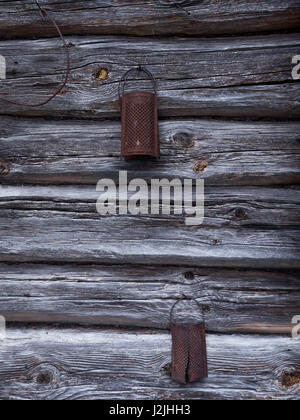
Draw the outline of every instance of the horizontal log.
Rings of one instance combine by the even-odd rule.
[[[193,399],[251,400],[255,399],[272,400],[299,400],[299,343],[287,337],[240,336],[208,335],[209,377],[204,381],[182,386],[170,380],[171,345],[170,335],[166,333],[152,333],[146,330],[142,333],[92,329],[83,330],[34,329],[8,329],[6,341],[0,345],[0,391],[1,399],[55,400],[130,399],[170,400]]]
[[[0,262],[72,262],[121,264],[125,263],[140,264],[148,264],[206,266],[274,268],[299,268],[299,230],[291,228],[276,229],[268,227],[250,227],[246,229],[228,226],[220,228],[207,226],[185,226],[185,215],[171,217],[163,215],[153,216],[149,215],[137,216],[127,215],[101,216],[96,213],[92,215],[74,212],[39,210],[27,211],[2,209],[0,220]]]
[[[139,177],[148,180],[155,178],[203,178],[207,185],[255,185],[296,184],[300,182],[299,165],[299,122],[238,122],[207,120],[181,120],[161,121],[160,126],[161,150],[162,156],[159,161],[139,161],[125,162],[120,160],[120,150],[121,128],[120,123],[103,121],[46,121],[39,119],[20,119],[13,117],[3,117],[0,138],[0,161],[7,161],[9,168],[9,175],[1,177],[1,183],[76,184],[96,184],[100,178],[111,178],[118,182],[119,170],[127,170],[129,178]],[[193,169],[197,162],[206,162],[200,174],[195,173]]]
[[[203,2],[193,1],[152,0],[141,2],[137,0],[104,0],[84,1],[74,0],[68,3],[61,0],[49,0],[42,3],[54,16],[65,34],[109,34],[152,35],[163,35],[186,34],[190,35],[242,33],[297,29],[300,16],[300,8],[298,0],[287,0],[283,2],[279,0],[265,1],[253,0],[245,2],[237,0],[233,3],[210,0]],[[55,32],[50,25],[46,25],[40,20],[36,9],[32,3],[20,1],[0,1],[1,6],[0,23],[0,38],[42,36],[56,36]]]
[[[284,189],[280,188],[245,187],[231,187],[221,188],[207,187],[205,191],[205,218],[201,226],[217,228],[228,227],[249,228],[254,227],[278,229],[283,228],[299,228],[300,224],[299,217],[300,191],[293,187]],[[26,212],[34,216],[39,211],[66,212],[78,213],[78,218],[100,219],[95,210],[96,202],[100,195],[93,186],[28,186],[0,185],[0,209],[10,211],[11,213]],[[171,223],[174,218],[174,204],[171,202],[171,214],[163,216]],[[163,205],[160,196],[160,213],[162,213]],[[128,199],[132,197],[133,193],[128,193]],[[157,216],[153,215],[153,220]]]
[[[53,101],[41,108],[30,108],[9,105],[0,100],[0,114],[59,117],[106,118],[119,118],[118,83],[125,71],[139,63],[145,64],[154,74],[158,81],[159,89],[159,108],[161,117],[180,116],[264,117],[300,118],[299,84],[292,80],[292,58],[299,53],[300,42],[298,34],[282,35],[210,39],[170,38],[165,39],[113,37],[95,38],[68,38],[70,48],[72,69],[70,81],[66,89]],[[0,41],[0,52],[7,60],[7,78],[1,85],[1,91],[8,93],[12,99],[28,103],[36,103],[53,91],[60,81],[65,70],[65,57],[59,39],[34,41]],[[150,88],[149,82],[144,81],[139,87]],[[103,78],[97,76],[101,68],[105,70]],[[138,84],[131,84],[131,89]]]
[[[182,293],[196,298],[205,305],[207,311],[205,317],[208,331],[224,333],[292,333],[292,318],[300,313],[299,273],[247,270],[217,269],[207,269],[191,267],[137,266],[96,266],[64,265],[16,264],[12,265],[0,264],[0,313],[10,322],[21,322],[77,324],[159,328],[169,329],[169,312],[176,298],[180,297]],[[181,304],[176,311],[177,319],[194,320],[202,318],[193,304]]]

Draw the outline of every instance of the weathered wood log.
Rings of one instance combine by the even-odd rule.
[[[0,341],[0,399],[91,399],[106,398],[189,399],[300,399],[299,342],[283,337],[208,335],[210,378],[204,382],[182,387],[170,381],[170,335],[156,330],[168,328],[170,306],[182,292],[195,297],[206,306],[207,329],[211,333],[291,333],[293,316],[300,314],[298,282],[300,265],[299,216],[299,122],[210,121],[208,117],[222,117],[300,119],[299,84],[291,80],[292,57],[299,54],[300,34],[289,34],[215,38],[177,38],[173,35],[235,34],[299,30],[300,0],[234,2],[149,0],[145,2],[116,0],[66,2],[51,0],[43,2],[67,35],[103,35],[100,40],[96,37],[69,37],[72,71],[68,86],[55,101],[38,110],[6,105],[0,100],[0,240],[0,313],[10,322],[35,322],[34,328],[9,328],[7,341]],[[202,226],[185,227],[184,216],[101,216],[96,213],[96,182],[103,177],[118,180],[118,171],[128,170],[129,178],[204,178],[206,182],[206,216]],[[128,68],[139,63],[146,64],[159,80],[160,116],[174,118],[161,122],[162,158],[159,162],[127,163],[119,160],[120,142],[120,122],[102,120],[119,118],[117,87],[119,79]],[[0,92],[5,91],[14,99],[32,103],[52,92],[61,80],[65,65],[60,40],[15,40],[0,42],[0,54],[6,57],[8,79],[1,82]],[[34,3],[0,0],[0,39],[57,36],[50,24],[41,21]],[[59,324],[129,327],[136,330],[126,331],[78,328],[74,330],[57,329]],[[189,305],[178,313],[183,318],[196,319],[199,314]],[[172,38],[129,38],[121,35],[172,35]],[[41,328],[41,323],[56,322],[56,326]],[[140,86],[148,88],[149,84],[142,80]],[[54,118],[20,118],[16,116]],[[139,331],[140,327],[156,329]]]
[[[264,333],[269,334],[280,333],[291,333],[292,325],[292,318],[300,313],[299,273],[266,271],[219,269],[202,269],[193,267],[135,266],[57,265],[21,264],[9,265],[0,263],[0,313],[10,322],[60,323],[67,324],[72,323],[94,325],[115,325],[131,327],[169,328],[170,309],[174,302],[183,293],[196,298],[208,308],[205,316],[208,331],[215,332]],[[201,315],[193,304],[185,303],[178,307],[176,315],[179,319],[197,319]]]
[[[137,264],[187,265],[198,266],[244,267],[271,268],[300,268],[299,230],[292,228],[284,228],[280,230],[268,227],[250,227],[246,229],[229,226],[220,228],[207,226],[185,226],[185,215],[171,217],[163,215],[153,216],[149,215],[137,216],[127,215],[101,216],[96,213],[92,215],[70,211],[32,210],[34,211],[21,210],[15,211],[2,209],[0,220],[0,260],[4,262],[73,262],[122,264],[126,263]]]
[[[2,261],[35,261],[64,261],[76,261],[101,262],[116,262],[207,265],[224,265],[249,266],[257,264],[261,267],[290,267],[299,267],[297,260],[299,240],[297,218],[298,195],[296,190],[285,191],[269,189],[246,189],[243,197],[238,190],[228,189],[209,190],[207,196],[208,208],[203,226],[192,228],[184,226],[184,216],[120,216],[102,217],[96,213],[95,207],[98,194],[89,187],[57,187],[50,191],[47,187],[8,187],[1,187],[1,216],[0,225],[4,233],[1,239]],[[13,224],[7,222],[13,219]],[[279,232],[278,227],[284,229]],[[246,229],[240,230],[243,225]],[[79,242],[75,243],[75,237]]]
[[[247,228],[254,227],[278,229],[283,228],[299,228],[300,224],[299,217],[300,191],[296,188],[261,188],[254,187],[216,188],[210,187],[205,189],[205,218],[201,227],[223,228],[230,227]],[[36,215],[38,211],[67,212],[78,213],[78,218],[98,219],[99,215],[95,212],[97,200],[100,194],[95,187],[89,186],[21,186],[5,185],[0,187],[0,209],[9,211],[13,213],[26,211]],[[174,204],[171,202],[171,216],[164,215],[166,220],[174,221]],[[160,196],[160,213],[162,213],[162,202]],[[132,197],[133,193],[129,193],[128,198]],[[119,207],[117,202],[117,211]]]
[[[108,177],[118,182],[119,170],[127,170],[129,178],[141,177],[149,181],[150,178],[204,178],[207,185],[258,185],[295,184],[300,182],[299,163],[299,138],[300,124],[296,122],[275,122],[253,123],[208,120],[164,121],[160,123],[161,150],[162,156],[159,161],[139,161],[125,162],[120,160],[121,126],[120,122],[68,121],[46,121],[38,119],[18,119],[14,117],[2,117],[0,139],[0,160],[5,160],[9,166],[9,175],[0,177],[1,183],[75,184],[96,184],[99,179]],[[193,171],[196,162],[206,162],[199,174]]]
[[[208,344],[209,378],[201,382],[183,386],[171,381],[170,374],[171,350],[171,339],[169,334],[144,331],[139,333],[123,331],[92,329],[80,329],[72,330],[47,328],[39,329],[8,329],[6,341],[0,343],[0,391],[1,399],[39,399],[43,400],[110,399],[172,399],[235,399],[298,400],[300,380],[299,371],[300,358],[299,353],[299,343],[287,337],[281,337],[208,335]]]
[[[147,39],[116,37],[106,37],[100,40],[93,38],[69,38],[72,66],[72,76],[67,88],[53,101],[43,108],[24,108],[0,102],[0,114],[64,117],[105,118],[119,117],[118,82],[127,69],[139,63],[147,65],[159,81],[160,116],[212,116],[297,118],[300,114],[300,85],[292,80],[292,58],[299,53],[300,43],[299,34],[289,35],[210,39]],[[1,85],[1,91],[9,93],[11,98],[22,102],[33,103],[53,91],[60,81],[65,69],[65,58],[59,40],[44,40],[42,41],[12,41],[0,42],[0,54],[6,58],[8,77]],[[99,69],[105,69],[106,78],[98,80]]]
[[[70,4],[60,0],[42,1],[43,7],[47,8],[56,18],[64,33],[69,34],[106,34],[145,35],[171,35],[186,34],[190,35],[248,33],[248,32],[275,31],[298,29],[300,14],[299,0],[287,0],[283,2],[279,0],[259,1],[260,0],[226,2],[213,0],[203,1],[150,0],[141,2],[137,0],[104,0],[85,1],[73,0]],[[2,1],[0,17],[0,37],[23,37],[56,35],[51,26],[41,22],[33,3],[21,1]]]

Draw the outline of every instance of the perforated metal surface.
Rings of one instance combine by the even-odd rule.
[[[203,322],[198,324],[185,324],[171,323],[172,341],[172,379],[177,382],[185,384],[198,381],[208,376],[207,365],[207,356],[205,330],[205,324]]]
[[[157,99],[156,94],[144,91],[136,91],[125,94],[122,99],[122,155],[127,159],[128,159],[140,156],[153,156],[159,158],[158,122],[157,113]]]
[[[202,379],[208,377],[207,360],[206,338],[205,331],[205,323],[204,323],[189,326],[189,344],[190,342],[189,351],[189,365],[188,376],[189,382],[194,382]]]
[[[188,383],[187,373],[189,357],[189,351],[188,328],[184,325],[182,325],[173,323],[171,326],[172,338],[172,379],[177,382],[182,383]]]
[[[122,156],[127,160],[145,156],[160,157],[160,150],[158,128],[158,112],[157,89],[157,83],[151,72],[146,68],[140,65],[136,68],[129,69],[124,75],[119,84],[119,99],[121,108],[122,124]],[[151,80],[153,92],[143,91],[133,91],[125,94],[125,87],[129,77],[136,70],[147,75]]]

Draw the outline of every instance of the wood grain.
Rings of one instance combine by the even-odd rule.
[[[300,400],[299,342],[291,338],[292,318],[300,313],[299,170],[300,84],[292,80],[292,58],[300,52],[299,24],[300,0],[225,1],[217,0],[93,0],[46,0],[41,2],[61,26],[70,49],[72,70],[67,88],[47,106],[35,109],[8,105],[0,100],[0,315],[8,320],[7,339],[0,338],[0,400],[168,399]],[[61,43],[51,25],[42,21],[34,2],[0,0],[0,53],[7,61],[7,79],[1,81],[0,91],[19,101],[36,102],[52,93],[63,77],[65,58]],[[101,177],[118,180],[119,170],[127,170],[129,178],[189,178],[205,180],[205,219],[201,226],[186,227],[184,216],[100,216],[96,211],[96,183]],[[160,161],[126,162],[120,160],[120,115],[118,99],[118,82],[126,70],[140,63],[146,65],[158,79],[162,157]],[[169,330],[169,310],[183,292],[204,304],[208,335],[209,379],[183,387],[170,380],[171,342]],[[178,319],[193,321],[202,318],[194,306],[182,303],[176,312]],[[150,89],[150,84],[143,79],[130,82],[132,88]],[[197,162],[201,171],[193,172]]]
[[[300,16],[299,0],[286,0],[258,1],[260,0],[226,2],[214,0],[199,1],[193,0],[186,1],[158,0],[141,1],[137,0],[103,0],[85,1],[73,0],[68,2],[60,0],[42,1],[42,6],[52,13],[65,34],[90,34],[101,35],[105,34],[144,35],[178,35],[182,34],[195,35],[207,35],[275,31],[290,30],[297,29]],[[8,1],[2,0],[0,3],[1,7],[0,22],[0,37],[20,37],[45,36],[57,36],[50,24],[45,25],[39,17],[38,12],[33,3],[18,1]]]
[[[89,325],[116,325],[129,327],[169,328],[169,312],[174,301],[184,293],[189,296],[193,296],[209,310],[205,316],[208,331],[223,333],[259,333],[274,334],[291,333],[291,319],[300,313],[299,272],[282,272],[253,270],[207,269],[193,267],[137,266],[126,265],[122,266],[70,265],[16,264],[12,265],[0,264],[0,313],[10,322],[60,323],[67,324],[73,323]],[[194,321],[201,316],[193,304],[185,303],[178,306],[175,318]]]
[[[137,177],[148,180],[158,178],[203,178],[207,186],[238,185],[280,185],[295,184],[300,181],[299,162],[299,140],[300,122],[250,122],[203,120],[192,119],[160,121],[160,133],[162,158],[158,161],[139,161],[125,162],[120,159],[120,150],[121,128],[120,122],[73,120],[64,121],[7,117],[2,117],[2,124],[0,136],[0,158],[9,164],[9,174],[0,178],[1,183],[62,184],[96,184],[100,178],[110,178],[118,181],[120,170],[127,170],[129,179]],[[207,165],[199,175],[193,171],[195,163],[205,161]]]
[[[91,118],[119,118],[118,83],[126,70],[141,63],[147,66],[158,80],[159,90],[159,107],[161,117],[178,116],[208,116],[266,118],[270,117],[285,118],[299,118],[300,112],[299,94],[300,85],[292,79],[292,58],[299,53],[300,41],[298,34],[265,36],[197,39],[189,38],[169,38],[163,39],[120,37],[105,37],[101,39],[89,37],[76,37],[68,38],[70,49],[72,68],[71,77],[67,88],[53,101],[41,108],[25,108],[7,104],[0,100],[0,113],[8,115]],[[7,60],[7,78],[1,85],[1,91],[8,93],[11,98],[22,102],[33,103],[50,94],[60,82],[65,69],[65,56],[59,40],[44,40],[31,41],[17,40],[0,42],[0,52]],[[95,75],[101,69],[107,69],[108,77],[102,81],[97,81]],[[142,88],[150,88],[149,82],[138,84]],[[137,84],[131,84],[132,90]]]
[[[200,382],[183,386],[171,381],[169,370],[171,359],[171,340],[169,334],[144,331],[139,333],[123,331],[91,329],[85,330],[45,329],[14,329],[8,329],[7,340],[0,345],[0,391],[1,399],[79,400],[110,399],[165,399],[176,400],[189,399],[282,400],[299,400],[299,342],[286,337],[240,336],[208,335],[209,379]]]
[[[208,187],[205,191],[205,216],[202,227],[222,228],[231,227],[248,229],[252,227],[278,229],[282,228],[291,229],[299,229],[299,215],[300,193],[298,187],[281,188],[243,187],[232,187],[220,188]],[[100,195],[93,186],[36,186],[28,185],[24,186],[2,185],[0,189],[0,209],[15,215],[21,214],[36,215],[40,211],[78,213],[78,218],[99,220],[99,216],[96,212],[96,202]],[[171,214],[163,218],[171,223],[177,218],[173,215],[174,207],[171,203]],[[160,213],[162,213],[162,203],[160,197]],[[129,193],[128,198],[132,197],[133,193]],[[181,216],[177,221],[182,222]],[[119,207],[117,202],[117,211]]]
[[[20,211],[1,209],[0,226],[2,234],[0,238],[0,260],[4,262],[74,262],[122,264],[126,263],[137,264],[187,265],[196,266],[275,268],[299,268],[299,230],[292,228],[275,229],[268,227],[251,227],[247,229],[229,226],[220,228],[207,226],[185,226],[185,216],[131,216],[101,216],[96,213],[91,216],[84,213],[46,210]]]
[[[191,227],[185,226],[185,215],[174,216],[171,206],[171,215],[109,216],[100,216],[96,211],[96,202],[100,194],[95,191],[95,187],[83,186],[25,186],[1,186],[0,208],[1,212],[0,224],[3,234],[0,238],[1,261],[32,261],[108,263],[169,264],[199,266],[219,266],[287,268],[299,268],[299,190],[294,188],[286,189],[248,187],[241,192],[239,188],[207,188],[206,193],[205,219],[202,225]]]

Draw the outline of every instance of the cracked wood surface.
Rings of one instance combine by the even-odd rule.
[[[44,0],[40,2],[55,18],[65,34],[78,34],[82,35],[91,34],[99,35],[110,34],[137,35],[200,35],[233,34],[255,32],[280,31],[298,29],[300,16],[300,5],[299,0],[275,0],[269,1],[263,0],[232,1],[210,0],[201,1],[197,0],[180,1],[170,0],[109,0],[87,1]],[[50,24],[45,24],[40,18],[33,2],[0,0],[0,38],[21,37],[46,36],[57,36]]]
[[[203,178],[207,186],[236,185],[281,185],[296,184],[300,182],[299,165],[299,122],[240,122],[191,119],[160,121],[161,157],[159,161],[138,161],[126,162],[120,160],[121,126],[120,122],[74,120],[62,121],[46,121],[42,119],[18,119],[14,117],[2,117],[2,127],[0,135],[0,157],[8,163],[9,173],[1,178],[1,183],[62,184],[91,184],[95,186],[100,178],[110,178],[118,182],[119,170],[127,170],[129,179],[137,177],[148,180],[158,178]],[[192,170],[197,162],[206,162],[206,167],[198,175]]]
[[[249,400],[257,399],[268,400],[299,400],[300,384],[299,366],[300,362],[299,343],[288,337],[272,337],[234,335],[230,336],[209,334],[207,338],[209,378],[201,382],[183,386],[171,381],[170,376],[171,348],[171,338],[169,333],[145,331],[118,331],[95,329],[13,328],[7,330],[7,340],[0,344],[0,391],[1,399],[40,399],[45,400],[138,399],[170,400],[203,399],[218,400],[222,399]]]
[[[0,311],[8,322],[28,322],[97,325],[158,328],[168,329],[170,309],[176,299],[180,297],[182,292],[195,298],[207,308],[205,315],[207,330],[211,332],[228,333],[240,333],[291,334],[292,325],[290,320],[299,313],[300,292],[299,287],[299,273],[287,271],[281,272],[272,271],[199,268],[195,267],[135,266],[131,265],[117,266],[78,265],[70,264],[61,266],[42,264],[19,264],[9,265],[1,263],[0,268],[1,294],[0,299]],[[190,319],[194,322],[201,316],[194,304],[186,303],[177,307],[176,319]]]
[[[300,111],[300,84],[292,80],[292,57],[300,52],[299,33],[300,0],[201,1],[135,0],[72,1],[44,0],[41,5],[47,8],[62,28],[70,48],[72,68],[69,86],[52,102],[39,110],[0,104],[0,312],[8,320],[7,341],[0,340],[0,399],[251,399],[300,400],[299,343],[290,338],[293,316],[299,315],[299,121]],[[64,70],[64,54],[58,39],[50,24],[42,23],[34,2],[0,1],[0,52],[7,60],[7,80],[1,81],[0,90],[9,93],[13,99],[32,102],[52,92],[62,79]],[[117,178],[120,169],[128,170],[129,178],[205,178],[205,218],[202,226],[186,227],[183,216],[98,216],[95,208],[98,195],[94,188],[99,178]],[[118,81],[125,71],[139,62],[146,65],[158,77],[162,160],[124,163],[120,158],[120,116],[117,94]],[[167,331],[170,306],[182,292],[195,297],[207,307],[209,378],[203,382],[183,387],[170,381],[171,338]],[[195,320],[199,314],[191,307],[183,306],[176,314],[182,319]],[[149,84],[143,80],[130,86],[148,88]],[[196,174],[193,169],[196,162],[203,171]],[[89,330],[78,324],[94,326]],[[99,72],[105,77],[97,81]]]
[[[159,97],[159,111],[161,117],[188,116],[254,117],[300,118],[300,84],[292,80],[292,57],[299,54],[300,42],[299,34],[246,37],[195,39],[191,38],[165,39],[118,37],[105,37],[101,39],[88,37],[69,38],[72,67],[70,80],[66,89],[53,101],[41,108],[24,108],[0,102],[0,114],[36,116],[96,118],[119,118],[118,83],[125,71],[139,63],[146,65],[158,79]],[[44,40],[31,41],[17,40],[0,42],[0,54],[6,57],[7,65],[7,79],[1,83],[1,90],[8,93],[12,99],[32,103],[48,95],[59,83],[65,70],[64,53],[59,40]],[[102,81],[97,81],[93,75],[102,68],[108,70],[108,77]],[[149,88],[149,83],[144,81],[138,86]]]
[[[239,187],[214,188],[210,187],[205,190],[205,216],[202,227],[213,228],[224,228],[228,227],[249,229],[253,228],[278,229],[299,229],[299,216],[300,193],[297,187],[283,188],[270,188],[244,187],[241,191]],[[0,210],[17,218],[18,214],[28,217],[37,215],[41,212],[57,213],[62,212],[67,214],[78,213],[77,219],[89,219],[101,221],[101,217],[96,211],[96,202],[100,195],[93,186],[15,186],[1,185],[0,190]],[[175,222],[177,217],[173,215],[174,205],[171,203],[171,214],[162,216],[168,223]],[[177,221],[179,226],[184,220],[180,216]],[[149,219],[155,219],[156,215],[148,215]],[[160,213],[163,208],[160,196]],[[129,200],[134,193],[130,192],[128,196]],[[113,200],[113,193],[109,199]],[[117,202],[117,211],[120,208]]]
[[[32,210],[34,211],[1,209],[0,226],[2,234],[0,238],[0,260],[4,262],[77,262],[123,264],[147,264],[236,267],[279,268],[299,268],[299,230],[294,228],[276,228],[260,226],[238,227],[230,224],[222,227],[214,226],[185,226],[185,215],[172,217],[163,215],[155,216],[148,215],[136,216],[129,215],[123,216],[116,215],[102,217],[96,213],[88,214],[74,211]]]

